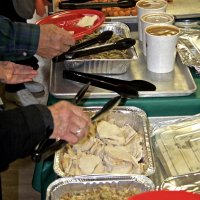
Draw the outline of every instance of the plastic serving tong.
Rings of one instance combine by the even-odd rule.
[[[33,156],[32,157],[32,158],[34,161],[39,162],[39,161],[47,159],[48,157],[52,155],[58,150],[63,147],[67,144],[67,141],[63,140],[59,140],[57,141],[54,139],[46,139],[42,141],[36,146]],[[119,104],[121,100],[121,96],[116,96],[110,100],[96,113],[91,117],[91,120],[94,121],[98,120],[103,117],[106,112],[112,109]],[[87,85],[82,88],[81,89],[73,99],[74,103],[78,103],[79,101],[84,95],[88,88],[90,83],[87,84]]]
[[[44,160],[55,153],[55,151],[56,151],[61,148],[67,143],[63,140],[56,141],[55,139],[47,139],[49,138],[42,140],[35,148],[34,152],[32,156],[32,159],[37,162],[41,160]],[[72,103],[77,105],[78,104],[79,104],[87,90],[88,90],[90,83],[89,81],[88,83],[83,86],[77,93],[74,98],[73,97]]]
[[[102,45],[95,47],[88,48],[83,50],[79,50],[65,53],[65,60],[69,60],[85,56],[87,56],[100,53],[107,51],[116,50],[125,50],[131,47],[136,43],[135,39],[129,38],[124,38],[119,40],[115,43],[113,43]]]
[[[53,62],[60,62],[66,60],[66,59],[65,55],[70,54],[74,51],[75,51],[86,48],[87,47],[91,46],[95,44],[102,43],[104,43],[112,37],[113,33],[113,31],[108,31],[110,30],[106,31],[105,31],[101,33],[95,37],[87,40],[78,44],[75,44],[77,45],[71,47],[68,52],[64,53],[63,54],[58,56],[54,58],[53,57]]]
[[[147,81],[141,80],[135,80],[129,81],[118,79],[111,78],[103,76],[91,74],[68,70],[64,70],[63,73],[63,78],[83,83],[91,82],[91,85],[101,88],[113,91],[125,98],[137,98],[139,94],[138,95],[138,91],[155,91],[156,89],[155,85]]]
[[[80,0],[77,4],[74,0],[74,3],[69,3],[69,1],[61,1],[59,4],[59,9],[67,9],[71,10],[78,9],[96,9],[100,9],[104,7],[116,7],[127,8],[135,6],[136,2],[135,0],[117,0],[119,1],[111,2],[88,2],[80,3]]]

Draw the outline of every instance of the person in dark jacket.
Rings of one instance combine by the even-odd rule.
[[[0,169],[5,170],[9,165],[9,164],[17,159],[26,157],[32,154],[37,144],[42,140],[46,138],[57,138],[65,140],[72,144],[76,143],[86,135],[89,126],[91,122],[88,116],[81,108],[66,101],[61,101],[49,107],[37,104],[23,107],[16,108],[11,110],[0,111]],[[19,79],[16,79],[15,69],[16,65],[7,61],[10,60],[19,60],[25,57],[31,57],[34,53],[46,58],[52,58],[68,50],[72,44],[74,46],[74,40],[68,32],[52,24],[40,25],[13,22],[3,16],[0,16],[0,62],[0,68],[8,68],[8,66],[12,65],[11,70],[1,70],[0,73],[6,73],[9,71],[9,76],[5,75],[1,75],[1,80],[5,83],[10,83],[14,84],[19,83]]]

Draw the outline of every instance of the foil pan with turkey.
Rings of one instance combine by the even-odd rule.
[[[99,121],[93,123],[86,138],[85,138],[77,144],[72,146],[69,144],[55,153],[54,166],[54,170],[58,176],[63,177],[69,176],[103,174],[138,174],[149,175],[155,172],[151,148],[149,139],[148,120],[145,112],[138,108],[134,107],[121,107],[119,106],[110,111]],[[99,107],[89,107],[84,110],[92,115],[100,109]]]

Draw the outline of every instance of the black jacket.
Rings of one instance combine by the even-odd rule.
[[[39,142],[44,139],[49,137],[52,132],[53,128],[53,120],[51,114],[49,110],[46,106],[40,105],[32,105],[30,106],[17,108],[12,110],[0,111],[0,172],[8,168],[9,164],[19,158],[23,158],[28,156],[32,154],[34,149]]]

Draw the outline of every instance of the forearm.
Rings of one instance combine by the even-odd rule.
[[[39,142],[50,135],[52,131],[52,125],[53,121],[50,113],[46,106],[38,105],[31,105],[33,106],[24,107],[11,110],[5,111],[0,112],[0,160],[1,158],[0,164],[0,168],[14,161],[19,158],[23,158],[32,154],[35,147]]]
[[[8,19],[2,16],[0,16],[0,60],[8,60],[12,61],[25,59],[32,56],[36,53],[38,46],[39,40],[40,28],[38,25],[21,23],[13,23]]]

